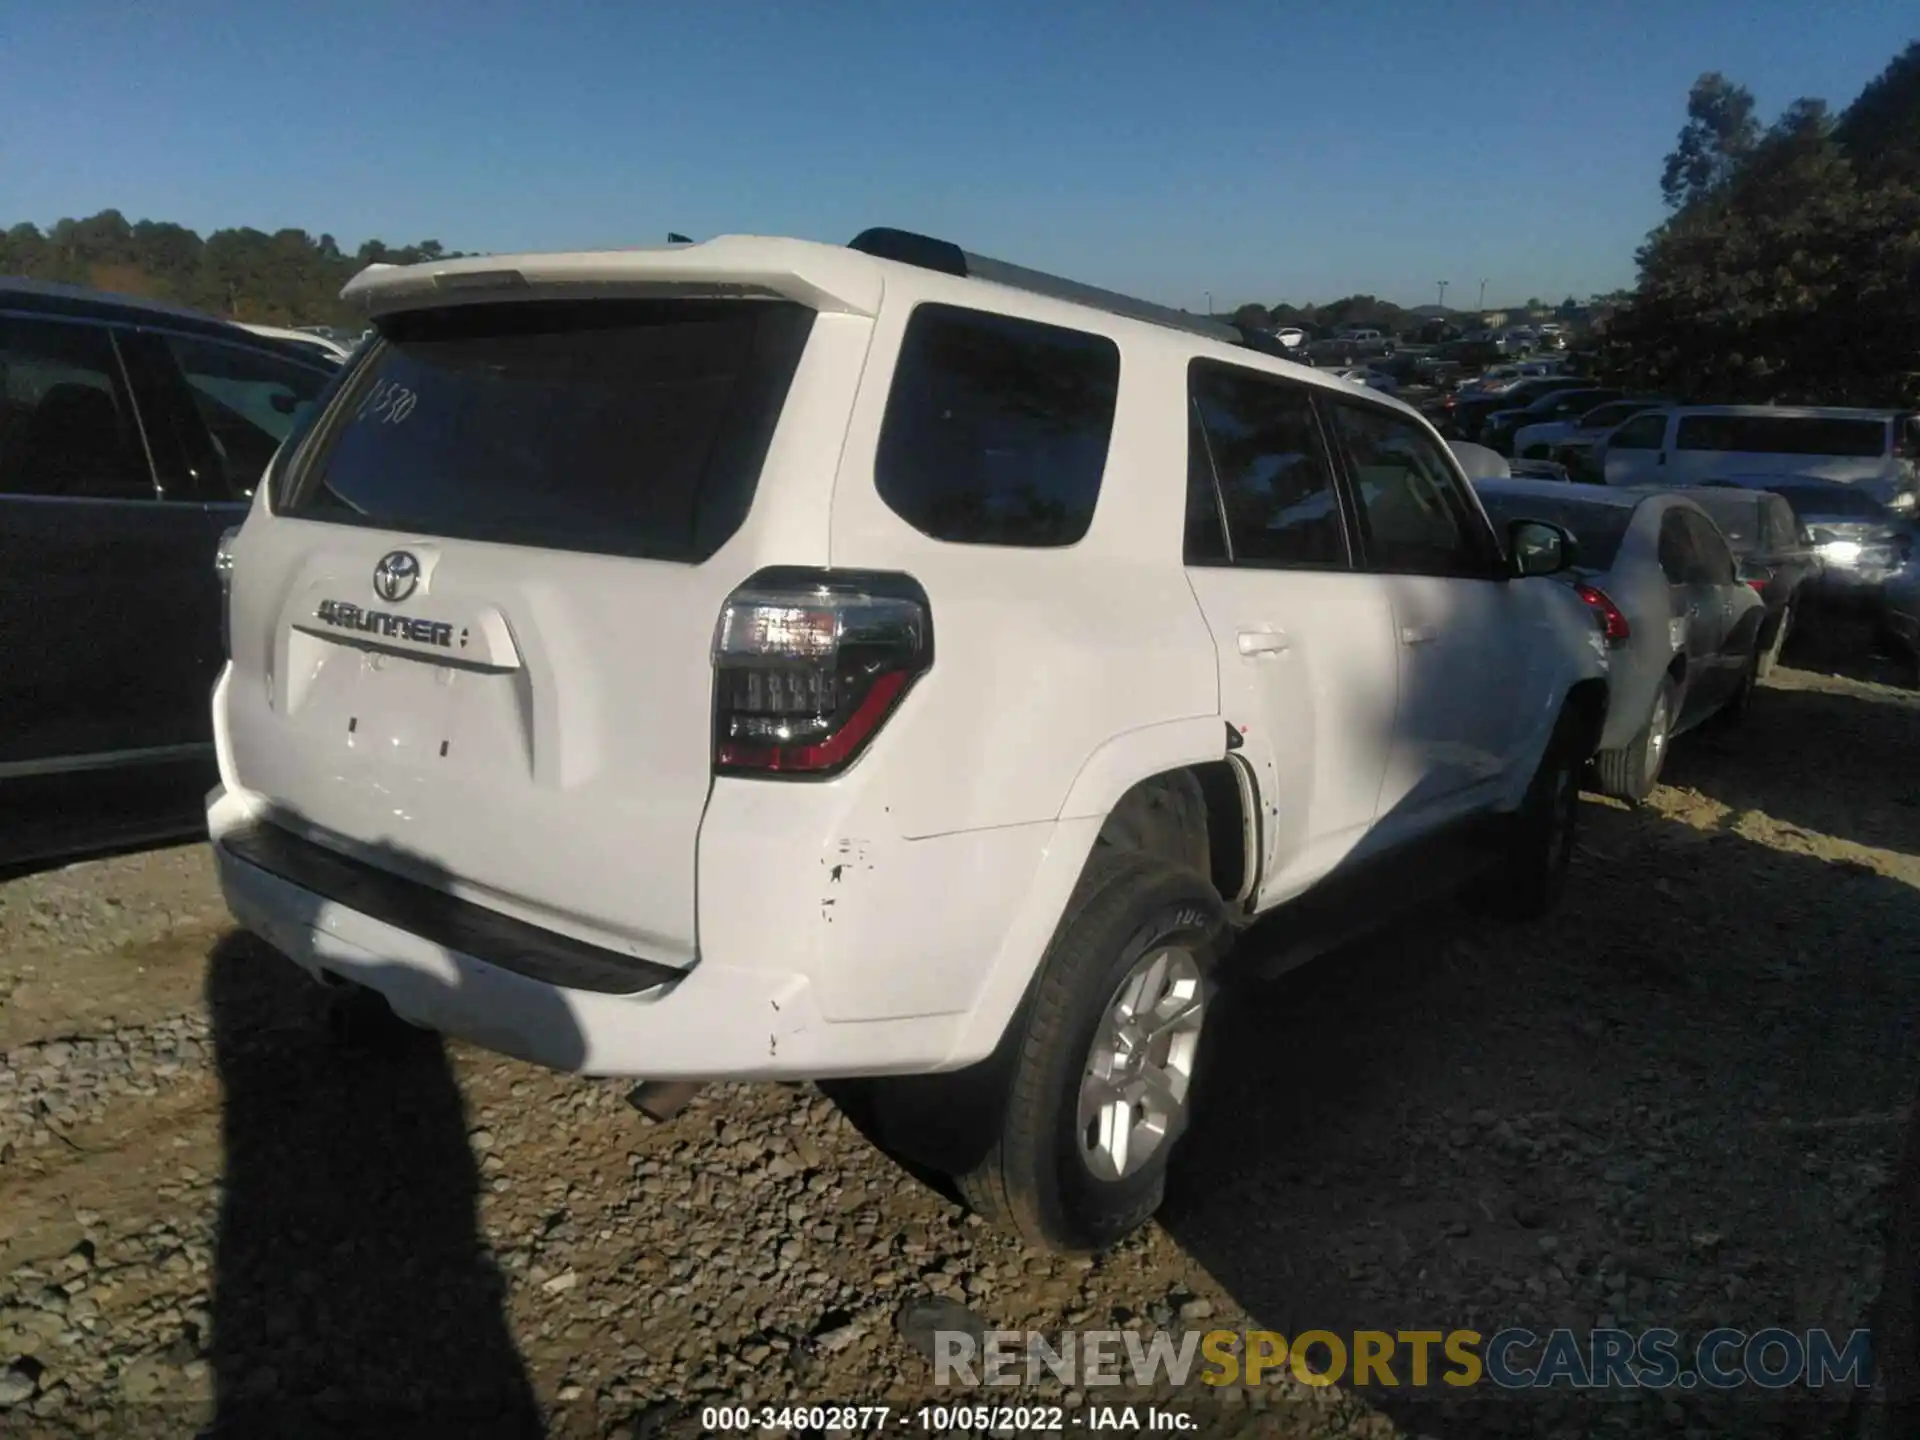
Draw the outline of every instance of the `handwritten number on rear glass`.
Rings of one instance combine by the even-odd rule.
[[[356,413],[356,421],[372,418],[376,423],[401,424],[412,414],[417,404],[417,393],[392,381],[382,381],[375,384],[363,399]]]

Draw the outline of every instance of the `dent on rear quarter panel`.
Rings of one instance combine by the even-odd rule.
[[[882,844],[852,836],[835,842],[820,859],[818,914],[826,964],[815,987],[822,1015],[835,1022],[956,1013],[969,1007],[984,970],[1026,894],[1054,827],[1048,822]]]

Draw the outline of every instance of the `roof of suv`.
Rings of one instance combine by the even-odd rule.
[[[1176,335],[1225,361],[1268,370],[1345,396],[1356,394],[1356,387],[1278,353],[1231,325],[961,251],[950,243],[897,231],[868,231],[847,246],[783,237],[724,235],[703,242],[580,252],[531,252],[368,267],[350,281],[341,295],[373,319],[414,309],[542,296],[579,300],[666,296],[792,300],[817,310],[870,317],[877,314],[890,282],[958,298],[977,287],[987,287],[977,305],[1020,315],[1066,304],[1086,313],[1093,327],[1149,343]],[[1415,408],[1379,391],[1367,390],[1374,402],[1423,419]]]
[[[1661,410],[1681,416],[1716,415],[1747,417],[1889,419],[1903,413],[1896,410],[1852,407],[1746,405],[1679,405],[1668,403],[1658,406]]]

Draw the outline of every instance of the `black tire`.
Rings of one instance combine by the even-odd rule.
[[[1643,803],[1651,794],[1663,769],[1678,701],[1677,687],[1670,678],[1663,681],[1645,725],[1627,745],[1618,749],[1600,751],[1593,759],[1602,793],[1636,805]]]
[[[1714,726],[1721,729],[1735,729],[1745,724],[1751,715],[1759,678],[1760,653],[1756,650],[1747,663],[1735,690],[1713,718]]]
[[[1562,897],[1577,840],[1580,780],[1587,758],[1572,742],[1576,717],[1568,710],[1562,717],[1531,782],[1524,802],[1512,818],[1499,865],[1476,890],[1477,910],[1511,921],[1532,921],[1555,909]]]
[[[1021,1011],[1016,1018],[998,1130],[978,1163],[953,1178],[969,1205],[984,1218],[1012,1229],[1033,1246],[1066,1254],[1106,1248],[1147,1222],[1163,1199],[1167,1162],[1191,1111],[1191,1077],[1184,1109],[1140,1167],[1114,1179],[1097,1177],[1082,1156],[1077,1110],[1096,1035],[1123,982],[1141,959],[1162,946],[1191,955],[1200,977],[1202,1008],[1211,997],[1213,971],[1226,930],[1221,902],[1203,876],[1153,857],[1101,845],[1095,849]],[[1197,1040],[1203,1047],[1206,1036],[1203,1007]],[[1198,1070],[1198,1055],[1189,1058],[1189,1077]]]
[[[1763,642],[1758,657],[1756,673],[1758,679],[1766,679],[1778,664],[1786,643],[1793,619],[1793,606],[1790,602],[1782,608],[1779,619]]]

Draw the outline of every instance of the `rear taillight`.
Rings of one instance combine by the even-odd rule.
[[[1577,593],[1593,612],[1609,646],[1618,646],[1631,639],[1631,628],[1626,616],[1605,592],[1591,585],[1582,584],[1575,587]]]
[[[231,659],[231,586],[234,563],[234,546],[240,533],[240,527],[230,527],[221,534],[215,549],[213,564],[221,589],[221,616],[223,655]]]
[[[852,764],[933,659],[930,607],[921,588],[905,576],[852,572],[773,570],[759,573],[731,595],[721,611],[714,638],[715,708],[714,768],[721,773],[806,776],[828,776]]]

